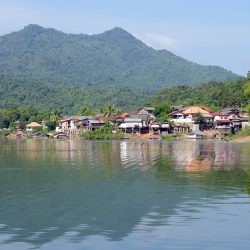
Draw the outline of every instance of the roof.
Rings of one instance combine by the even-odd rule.
[[[216,120],[216,123],[231,123],[233,121],[229,120]]]
[[[176,109],[170,113],[168,114],[170,115],[177,114],[175,113],[190,114],[195,114],[199,113],[204,114],[208,114],[212,112],[208,107],[202,106],[189,106],[187,107],[183,107],[179,109]]]
[[[205,133],[199,130],[195,130],[190,133],[193,134],[194,134],[198,136],[204,136],[205,134]]]
[[[28,124],[27,123],[26,127],[41,127],[43,126],[36,122],[32,122]]]
[[[78,116],[74,115],[76,116],[64,116],[61,120],[61,121],[72,120],[83,120],[89,118],[90,119],[94,117],[92,116]]]
[[[92,124],[96,124],[105,123],[101,120],[93,119],[89,119],[89,122]]]
[[[225,111],[226,113],[231,112],[239,112],[240,110],[236,108],[225,108],[219,111],[224,113]]]
[[[138,111],[144,109],[148,111],[152,111],[156,110],[152,107],[141,107],[143,108],[139,108]]]
[[[124,121],[125,123],[128,122],[140,123],[144,120],[141,118],[125,118]]]
[[[182,112],[185,114],[198,114],[196,113],[207,114],[211,112],[212,111],[208,108],[203,106],[192,106],[185,108],[186,109]]]
[[[220,112],[214,112],[210,114],[213,116],[229,116],[229,114],[227,114]]]
[[[138,114],[134,115],[130,115],[129,118],[134,119],[141,119],[145,121],[147,121],[149,119],[149,115],[143,114]]]

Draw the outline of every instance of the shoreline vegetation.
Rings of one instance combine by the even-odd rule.
[[[12,99],[3,97],[0,103],[0,135],[6,136],[10,138],[67,138],[73,136],[79,136],[84,139],[130,139],[135,140],[139,139],[144,140],[154,139],[165,140],[180,140],[192,137],[198,139],[198,137],[207,138],[211,139],[217,137],[226,141],[247,141],[250,135],[250,128],[244,126],[250,126],[249,118],[250,110],[250,72],[248,72],[247,77],[231,82],[210,82],[206,84],[202,84],[196,87],[184,86],[167,87],[163,89],[159,89],[157,93],[152,93],[151,98],[141,106],[139,99],[137,103],[137,110],[133,108],[132,112],[128,107],[130,103],[123,105],[123,109],[119,106],[117,102],[102,103],[98,110],[92,106],[90,101],[88,106],[82,102],[78,102],[76,107],[71,101],[72,112],[76,115],[67,115],[68,113],[59,108],[52,108],[51,104],[55,105],[59,99],[52,98],[52,103],[43,102],[42,106],[40,105],[41,99],[37,98],[37,105],[33,105],[34,102],[20,104],[13,101],[15,99],[21,100],[23,98],[14,98],[15,94],[10,89],[7,91],[3,88],[2,93],[12,95]],[[1,84],[8,86],[13,83],[13,89],[18,85],[18,81],[0,75]],[[90,95],[93,102],[98,96],[94,98]],[[19,92],[26,96],[27,92]],[[35,93],[32,89],[28,88],[30,92]],[[63,93],[59,98],[63,100]],[[78,112],[73,111],[77,107]],[[58,133],[64,133],[64,135],[58,135]],[[69,99],[76,101],[73,97]],[[25,81],[21,83],[25,86]]]

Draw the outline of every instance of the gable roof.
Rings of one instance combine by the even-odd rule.
[[[198,114],[196,113],[207,114],[211,112],[212,111],[208,108],[203,106],[189,106],[191,107],[187,107],[183,112],[185,114]]]
[[[208,107],[204,106],[189,106],[187,107],[183,107],[179,109],[176,109],[170,113],[168,114],[170,115],[177,114],[175,113],[190,114],[195,114],[199,113],[204,114],[208,114],[212,112]]]
[[[36,122],[32,122],[28,124],[27,123],[26,127],[30,127],[33,128],[37,127],[41,127],[43,126]]]
[[[125,123],[129,122],[136,123],[140,123],[144,120],[141,118],[125,118],[124,121]]]

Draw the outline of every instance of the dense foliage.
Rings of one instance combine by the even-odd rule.
[[[246,95],[246,79],[241,79],[234,82],[210,82],[196,87],[184,86],[179,86],[171,87],[163,89],[157,93],[152,97],[152,103],[160,103],[167,102],[173,105],[205,105],[210,107],[216,110],[217,109],[228,107],[246,107],[248,103],[248,99]]]
[[[20,31],[11,33],[0,37],[0,73],[12,75],[33,77],[45,81],[62,84],[75,84],[79,86],[95,87],[99,85],[107,84],[113,88],[118,85],[126,86],[137,90],[139,85],[141,89],[154,91],[162,87],[184,84],[193,86],[203,82],[214,81],[235,80],[238,76],[222,68],[214,66],[204,66],[193,63],[181,58],[166,50],[157,51],[147,46],[127,32],[120,28],[116,28],[98,35],[77,35],[67,34],[51,29],[46,29],[37,25],[29,25]],[[106,91],[108,87],[99,86]],[[114,88],[114,96],[118,90]],[[75,90],[65,88],[71,92]],[[93,91],[88,89],[90,95]],[[30,95],[36,95],[36,92]]]
[[[45,110],[51,110],[55,108],[59,109],[64,114],[75,114],[90,115],[96,112],[110,102],[116,104],[116,106],[125,109],[132,109],[141,105],[142,105],[145,100],[149,99],[149,93],[142,90],[140,91],[134,91],[127,87],[121,87],[113,85],[101,85],[97,88],[47,83],[34,79],[19,77],[0,76],[0,108],[13,108],[23,106],[30,106]],[[94,111],[90,109],[94,109]]]

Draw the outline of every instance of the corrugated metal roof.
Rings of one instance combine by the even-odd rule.
[[[124,122],[129,122],[140,123],[144,120],[141,118],[126,118],[125,117]]]

